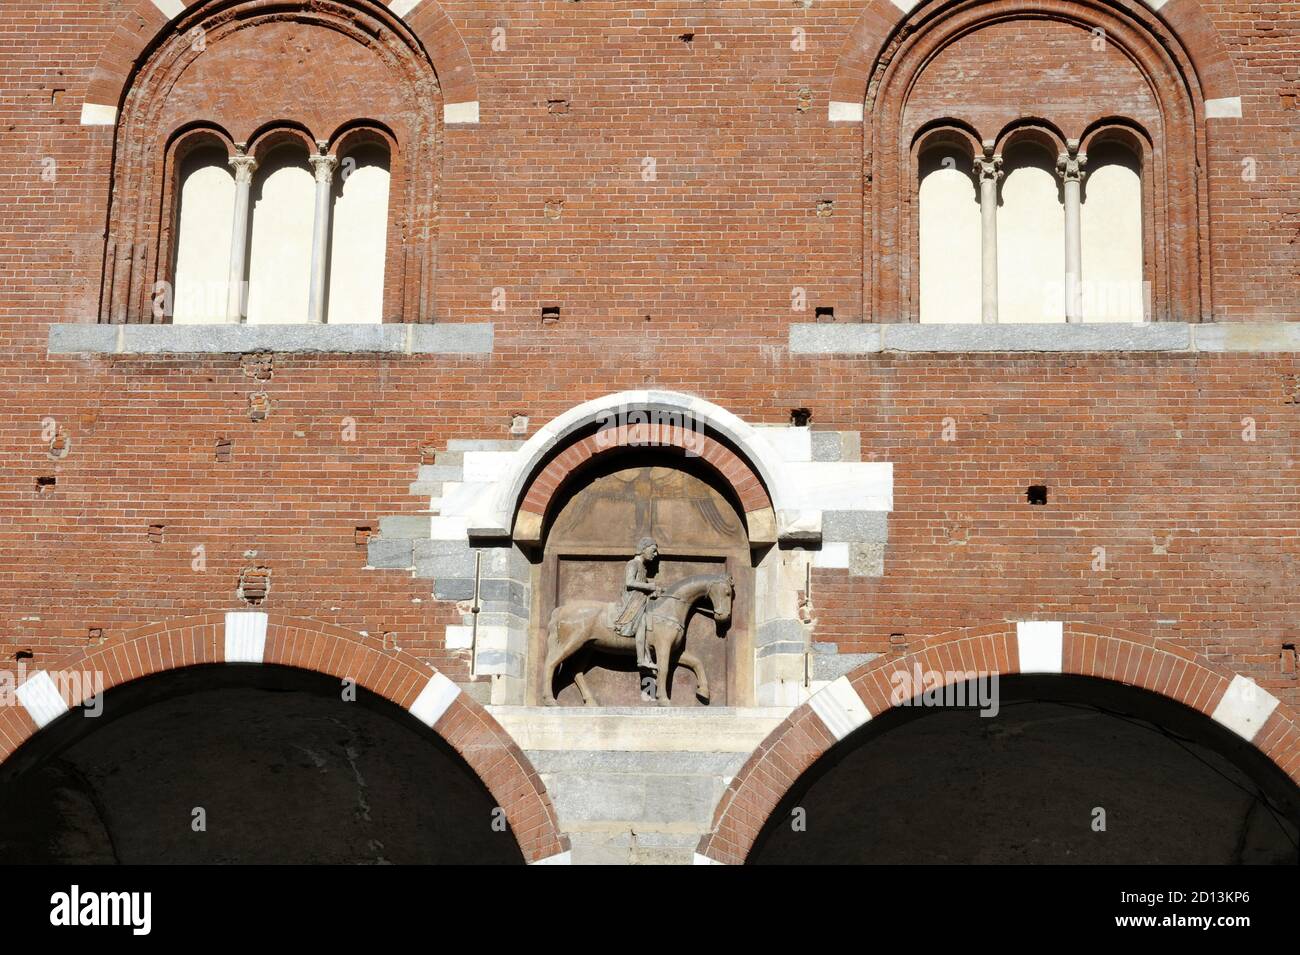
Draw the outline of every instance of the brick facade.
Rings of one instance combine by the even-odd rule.
[[[116,157],[114,124],[82,123],[84,103],[120,107],[124,78],[166,23],[153,2],[11,0],[0,19],[3,237],[0,247],[1,415],[0,652],[32,651],[31,669],[134,639],[157,622],[248,609],[237,593],[245,570],[269,568],[270,588],[259,608],[315,627],[469,683],[469,657],[442,639],[462,611],[430,596],[428,581],[367,569],[366,540],[384,516],[420,509],[409,488],[426,448],[445,449],[451,439],[508,439],[515,415],[537,427],[584,401],[629,388],[656,387],[698,395],[755,424],[789,424],[792,409],[810,409],[813,429],[858,433],[863,461],[893,462],[894,494],[884,577],[814,571],[815,639],[850,653],[898,654],[955,628],[1044,618],[1124,631],[1192,655],[1217,674],[1247,675],[1291,708],[1300,706],[1295,650],[1300,568],[1300,360],[1287,352],[792,355],[790,327],[830,308],[835,322],[870,318],[870,167],[862,123],[829,121],[831,103],[863,98],[877,46],[901,14],[885,0],[686,2],[422,0],[404,17],[439,80],[431,166],[405,173],[435,189],[428,294],[403,294],[402,322],[494,323],[488,355],[277,354],[264,374],[234,355],[48,355],[49,326],[99,321]],[[1241,116],[1197,117],[1186,141],[1203,141],[1201,239],[1212,312],[1167,316],[1180,321],[1294,322],[1299,288],[1300,23],[1293,5],[1223,0],[1171,0],[1158,12],[1120,0],[1111,6],[1160,22],[1194,68],[1198,103],[1239,96]],[[983,64],[1008,116],[1038,112],[1021,98],[1034,71],[1034,20],[1020,20],[1025,59]],[[270,47],[248,69],[259,83],[296,90],[319,66]],[[1047,485],[1047,506],[1026,503],[1028,485]],[[536,836],[538,858],[559,847],[552,832]],[[560,306],[559,321],[541,322],[544,306]],[[364,13],[372,0],[337,0]],[[1001,13],[1034,5],[998,0]]]

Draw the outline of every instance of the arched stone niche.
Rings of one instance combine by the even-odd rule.
[[[707,605],[688,616],[685,649],[702,661],[709,677],[709,705],[746,705],[753,702],[752,636],[753,570],[750,543],[737,497],[705,468],[690,466],[690,459],[631,453],[601,463],[582,473],[556,506],[545,536],[541,561],[535,568],[535,617],[530,658],[535,662],[529,702],[538,702],[543,692],[547,621],[555,608],[573,600],[622,601],[624,568],[642,537],[654,537],[661,551],[653,580],[662,587],[693,574],[730,574],[736,584],[730,620],[725,624],[712,620]],[[650,695],[634,659],[590,651],[576,655],[556,676],[555,688],[560,705],[582,705],[582,697],[572,679],[575,666],[585,672],[589,687],[600,706],[639,705]],[[671,706],[703,706],[692,671],[676,665],[669,670]]]
[[[546,623],[562,592],[556,562],[563,553],[625,567],[645,526],[660,534],[668,561],[721,563],[734,579],[733,617],[727,633],[728,673],[709,673],[715,707],[791,707],[857,662],[832,642],[815,643],[814,570],[864,578],[884,574],[887,519],[893,500],[891,463],[862,460],[861,435],[785,424],[751,424],[700,397],[665,391],[626,391],[586,401],[551,420],[524,442],[485,437],[454,439],[420,470],[410,492],[426,497],[428,511],[383,517],[367,548],[368,566],[377,570],[402,570],[432,582],[432,599],[455,604],[458,620],[445,627],[446,648],[465,655],[479,698],[504,708],[530,707],[540,702]],[[583,490],[624,470],[649,468],[686,477],[648,476],[649,487],[630,504],[596,500],[613,488]],[[617,602],[623,595],[621,575],[589,566],[592,593],[582,599]],[[673,689],[682,710],[696,708],[688,672]],[[683,528],[658,528],[667,514]],[[702,521],[716,532],[710,537],[694,525]]]

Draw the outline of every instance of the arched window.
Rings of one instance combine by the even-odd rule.
[[[427,51],[407,22],[380,0],[317,3],[298,0],[269,6],[253,0],[192,5],[136,63],[124,93],[117,128],[100,313],[103,322],[433,322],[442,108],[440,87]],[[252,72],[244,67],[274,49],[310,50],[311,62],[330,65],[334,73],[304,94],[297,53]]]
[[[229,155],[227,146],[207,139],[188,150],[178,159],[173,276],[172,321],[178,324],[223,322],[227,307],[232,218],[236,183],[228,163]]]
[[[343,152],[335,176],[333,196],[332,234],[328,264],[328,321],[335,323],[377,323],[382,321],[390,175],[390,154],[388,146],[380,140],[370,139],[356,143]]]
[[[1086,137],[1092,153],[1042,122],[1017,122],[995,140],[978,141],[970,130],[939,127],[919,138],[917,200],[919,321],[946,323],[1138,322],[1150,316],[1146,268],[1151,256],[1144,223],[1152,213],[1143,186],[1143,139],[1130,127],[1101,126]]]
[[[997,320],[1000,324],[1065,321],[1065,227],[1055,168],[1056,158],[1040,139],[1022,139],[1011,144],[1004,152],[1001,197],[997,210],[997,259],[998,263]]]
[[[264,133],[251,149],[235,148],[206,131],[182,139],[170,158],[175,168],[173,265],[174,297],[159,296],[161,304],[174,301],[172,309],[158,308],[159,316],[180,323],[292,324],[309,322],[376,323],[383,321],[389,236],[389,190],[392,147],[386,135],[369,128],[353,129],[338,141],[334,152],[299,129],[280,128]]]
[[[252,184],[247,274],[247,323],[252,324],[287,324],[307,321],[309,292],[311,287],[315,187],[307,150],[301,143],[291,142],[273,147],[258,164]]]
[[[1186,53],[1166,25],[1143,4],[1082,4],[1059,0],[1007,4],[930,0],[908,5],[902,19],[863,17],[859,52],[847,54],[835,82],[863,89],[865,192],[864,315],[878,321],[971,322],[977,296],[983,322],[1206,320],[1212,315],[1205,243],[1204,138],[1198,124],[1208,107]],[[976,242],[972,211],[958,202],[957,170],[935,166],[919,145],[936,128],[964,130],[973,142],[981,221]],[[831,121],[849,122],[854,104],[838,97],[831,102]],[[973,256],[981,263],[979,295],[972,293]],[[1013,77],[989,64],[1020,64]],[[1033,63],[1023,59],[1030,37]]]
[[[950,323],[977,323],[981,321],[981,223],[978,184],[972,177],[973,155],[969,145],[956,139],[931,136],[921,152],[918,173],[918,218],[920,257],[919,293],[921,322]]]
[[[1081,210],[1083,296],[1082,311],[1087,321],[1141,322],[1149,313],[1149,285],[1145,279],[1144,208],[1141,156],[1135,136],[1102,135],[1087,146],[1087,175],[1083,183]]]

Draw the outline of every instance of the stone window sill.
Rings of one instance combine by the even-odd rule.
[[[790,354],[815,355],[857,355],[879,353],[1126,352],[1216,353],[1237,352],[1300,352],[1300,323],[1183,323],[1161,322],[1136,324],[1105,323],[984,325],[980,324],[795,324],[789,329]]]
[[[248,353],[405,354],[491,355],[493,348],[493,324],[479,324],[269,325],[63,324],[50,326],[47,354],[155,355]]]

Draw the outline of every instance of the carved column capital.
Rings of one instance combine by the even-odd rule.
[[[338,163],[338,156],[323,154],[319,154],[308,157],[313,169],[316,182],[326,184],[330,183]]]
[[[1004,158],[999,154],[995,154],[991,145],[986,144],[983,148],[983,154],[975,157],[973,164],[973,170],[980,181],[997,182],[1003,175],[1002,167]]]
[[[1087,158],[1086,153],[1079,150],[1079,140],[1068,140],[1066,150],[1059,153],[1056,165],[1058,176],[1065,182],[1081,182],[1086,174],[1085,169]]]
[[[252,156],[241,152],[231,157],[228,161],[235,174],[236,184],[247,184],[251,182],[253,174],[257,167],[257,160]]]

